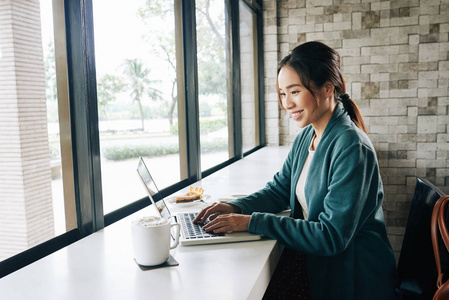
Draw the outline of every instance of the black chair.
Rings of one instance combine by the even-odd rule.
[[[439,198],[445,194],[442,191],[427,180],[422,178],[417,178],[414,195],[412,201],[397,268],[398,273],[397,298],[405,300],[412,299],[432,299],[436,289],[437,273],[432,244],[431,237],[431,217],[434,205]],[[447,252],[440,252],[441,260],[444,270],[444,265],[448,266],[449,260],[449,256]]]

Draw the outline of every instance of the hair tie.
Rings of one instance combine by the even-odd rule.
[[[345,93],[345,94],[340,95],[339,97],[343,103],[344,102],[345,102],[349,100],[350,98],[350,96],[349,95]]]

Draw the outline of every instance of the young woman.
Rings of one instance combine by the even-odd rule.
[[[374,148],[367,135],[363,119],[356,105],[346,93],[345,80],[340,70],[340,57],[336,51],[322,43],[310,42],[297,47],[281,61],[278,67],[278,91],[280,104],[302,130],[295,140],[283,167],[263,189],[243,198],[231,202],[214,204],[204,209],[197,217],[196,222],[202,222],[209,217],[212,221],[203,228],[212,232],[247,231],[258,233],[277,240],[287,247],[289,259],[299,260],[290,252],[305,253],[308,284],[311,299],[384,299],[393,299],[396,276],[395,258],[387,236],[382,208],[383,190],[378,164]],[[287,275],[279,281],[289,290],[300,284]],[[279,217],[274,214],[288,207],[292,210],[292,217]]]

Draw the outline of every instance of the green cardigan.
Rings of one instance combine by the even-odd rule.
[[[387,236],[382,208],[383,189],[374,147],[365,133],[355,126],[344,109],[338,104],[318,145],[310,165],[305,187],[308,210],[308,220],[277,216],[273,214],[290,207],[294,211],[300,205],[296,199],[295,190],[297,182],[307,156],[309,147],[314,133],[313,127],[309,125],[296,138],[282,168],[263,189],[246,197],[238,199],[228,203],[239,206],[244,214],[252,214],[248,230],[277,240],[287,247],[307,253],[307,269],[312,299],[368,299],[383,300],[394,299],[394,291],[396,276],[395,257]]]

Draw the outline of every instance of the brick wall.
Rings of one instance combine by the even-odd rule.
[[[47,129],[44,72],[40,31],[39,1],[24,1],[0,1],[0,21],[1,25],[0,36],[0,261],[11,256],[54,237],[53,215],[50,164]]]
[[[404,0],[394,1],[322,0],[272,1],[264,0],[265,91],[267,138],[268,144],[290,144],[299,131],[291,121],[284,119],[277,125],[282,114],[278,108],[275,84],[277,62],[299,43],[315,40],[321,41],[338,50],[342,58],[342,69],[347,81],[347,90],[362,111],[371,138],[377,150],[386,194],[384,204],[387,227],[390,239],[397,256],[400,250],[415,182],[417,176],[426,178],[449,194],[449,63],[448,59],[449,43],[449,2],[445,0]]]

